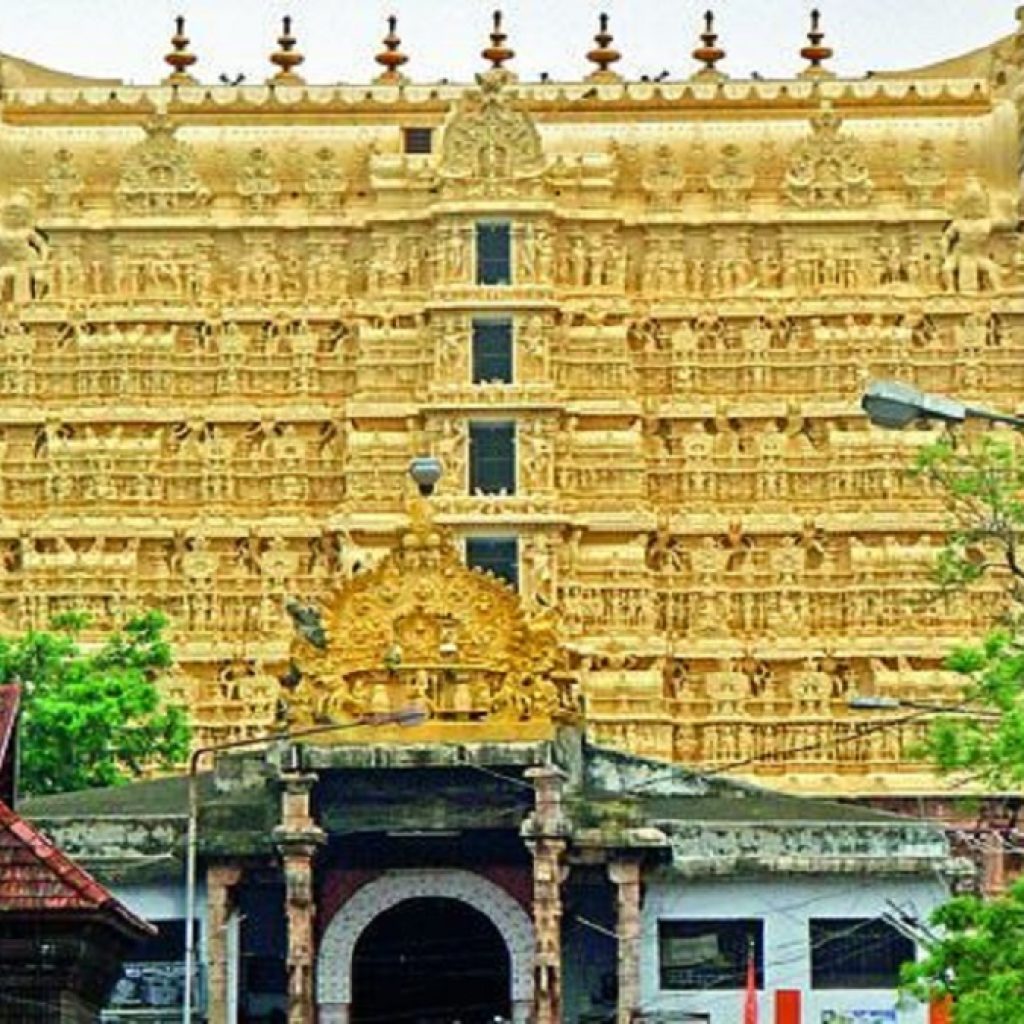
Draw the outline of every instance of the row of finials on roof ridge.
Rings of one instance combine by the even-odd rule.
[[[296,69],[305,59],[297,47],[298,41],[292,30],[292,17],[284,16],[277,49],[269,58],[276,70],[268,80],[268,84],[289,86],[306,84]],[[621,53],[614,48],[608,14],[601,14],[594,47],[586,53],[586,59],[596,66],[586,79],[595,82],[617,82],[622,78],[612,67],[621,59]],[[374,57],[383,70],[374,81],[381,84],[403,84],[408,81],[401,69],[410,59],[401,49],[401,40],[397,33],[397,16],[387,18],[388,31],[383,40],[384,49]],[[164,81],[172,85],[194,85],[198,81],[190,72],[198,57],[189,50],[190,40],[186,34],[184,17],[177,16],[175,33],[171,39],[172,49],[164,58],[173,71]],[[704,31],[700,33],[700,44],[691,54],[702,66],[693,77],[714,80],[726,77],[716,66],[727,54],[718,44],[713,12],[707,11],[704,16]],[[804,77],[831,77],[832,73],[823,65],[833,54],[833,50],[823,44],[824,36],[819,10],[812,10],[808,44],[800,49],[800,56],[809,63],[802,73]],[[504,30],[502,12],[494,11],[489,43],[480,53],[493,69],[507,70],[503,66],[514,58],[515,52],[507,45],[508,35]],[[221,75],[224,84],[240,84],[241,78],[233,80]],[[669,76],[666,70],[657,79]]]

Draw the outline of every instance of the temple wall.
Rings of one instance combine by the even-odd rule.
[[[273,725],[292,632],[285,599],[316,599],[387,552],[404,522],[409,458],[430,451],[446,464],[434,512],[457,537],[516,536],[523,597],[556,609],[568,656],[583,679],[593,740],[718,771],[728,766],[799,793],[924,792],[938,784],[907,756],[924,727],[916,720],[871,732],[845,705],[852,692],[953,701],[960,685],[940,668],[949,645],[984,631],[1005,596],[997,579],[950,600],[927,600],[944,521],[938,499],[904,470],[933,432],[884,433],[868,427],[857,402],[867,380],[887,376],[1010,410],[1024,390],[1024,264],[1017,227],[1017,115],[1006,88],[983,79],[884,80],[508,86],[492,99],[466,87],[266,88],[10,89],[0,112],[0,177],[7,185],[0,358],[0,630],[41,628],[60,611],[88,611],[98,634],[144,606],[167,613],[180,665],[166,683],[167,697],[188,707],[201,745],[263,734]],[[494,419],[517,424],[515,494],[469,494],[469,424]],[[513,382],[472,383],[472,318],[499,314],[514,320]],[[510,284],[476,284],[475,225],[497,219],[510,227]],[[404,126],[434,128],[432,154],[402,152]],[[518,132],[497,166],[484,148],[501,130]]]

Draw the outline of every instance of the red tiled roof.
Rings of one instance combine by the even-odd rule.
[[[5,804],[0,801],[0,913],[20,913],[44,916],[55,914],[81,912],[96,913],[115,918],[120,925],[136,933],[156,933],[151,925],[134,915],[84,870],[80,868],[40,833]]]

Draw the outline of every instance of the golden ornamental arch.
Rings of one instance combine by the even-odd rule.
[[[577,721],[582,713],[577,678],[568,668],[553,614],[545,608],[531,612],[513,589],[489,573],[467,568],[453,536],[434,525],[420,506],[394,550],[373,568],[343,579],[331,595],[317,605],[288,604],[297,628],[291,647],[292,668],[285,682],[284,714],[290,727],[337,721],[341,723],[392,714],[414,707],[427,712],[428,723],[411,734],[415,739],[538,739],[550,736],[559,724]]]

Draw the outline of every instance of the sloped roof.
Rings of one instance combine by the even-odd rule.
[[[35,918],[64,916],[78,913],[99,914],[122,929],[137,935],[155,934],[155,929],[116,900],[108,891],[5,803],[0,799],[0,914],[30,915]],[[11,736],[15,729],[20,699],[20,688],[16,685],[0,686],[0,773],[6,770]]]
[[[0,801],[0,914],[23,914],[35,917],[78,912],[97,913],[114,918],[121,927],[133,932],[155,934],[154,928],[131,912],[85,871],[74,863],[39,832],[8,807]]]
[[[8,54],[0,53],[0,88],[90,88],[102,86],[116,87],[124,83],[118,78],[95,78],[50,68],[31,61]]]

